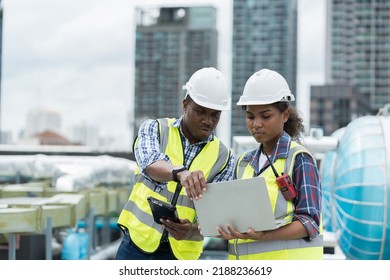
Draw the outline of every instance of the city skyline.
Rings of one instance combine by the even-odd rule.
[[[174,117],[180,116],[182,112],[182,100],[185,92],[182,87],[195,71],[203,67],[217,67],[218,41],[218,34],[216,28],[216,8],[211,6],[187,7],[178,7],[170,8],[166,7],[154,9],[140,7],[137,11],[136,45],[135,63],[137,72],[135,79],[133,131],[137,131],[143,122],[149,118]]]
[[[284,0],[272,1],[267,4],[263,1],[234,0],[233,17],[233,35],[232,70],[232,100],[239,100],[247,80],[250,76],[261,68],[268,68],[278,72],[285,78],[291,91],[297,99],[300,97],[296,90],[297,68],[297,0]],[[248,131],[241,110],[233,110],[238,106],[233,105],[231,115],[231,139],[234,136],[248,136]]]
[[[109,3],[100,0],[83,2],[73,6],[63,0],[50,1],[42,0],[31,2],[24,0],[6,0],[2,2],[4,7],[2,106],[1,126],[4,131],[13,130],[14,137],[24,127],[27,111],[37,106],[57,110],[63,117],[64,127],[74,126],[83,122],[98,126],[102,134],[117,136],[117,146],[127,150],[131,145],[130,131],[126,131],[129,127],[129,115],[131,111],[134,76],[134,38],[135,24],[133,19],[134,5],[124,0],[116,0]],[[297,105],[306,116],[303,96],[308,94],[310,86],[323,83],[324,77],[323,57],[324,39],[324,1],[314,4],[307,0],[298,0],[298,74]],[[231,42],[231,31],[224,27],[230,26],[232,1],[221,2],[217,1],[156,1],[148,0],[142,4],[156,6],[182,4],[186,6],[212,4],[218,8],[218,24],[220,48],[218,57],[220,70],[225,74],[230,82],[231,76],[231,47],[224,42]],[[316,18],[320,19],[317,24],[312,24]]]

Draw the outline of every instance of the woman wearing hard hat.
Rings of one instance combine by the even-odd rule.
[[[261,175],[266,179],[267,187],[274,213],[277,229],[266,231],[256,231],[249,229],[244,233],[239,232],[229,225],[226,232],[218,228],[222,238],[229,241],[229,259],[255,260],[260,259],[323,259],[323,252],[321,215],[321,208],[322,192],[315,160],[308,150],[301,146],[297,141],[304,128],[302,120],[297,111],[290,103],[294,98],[285,79],[277,72],[267,69],[262,69],[251,76],[247,81],[242,95],[237,105],[242,106],[246,113],[246,124],[249,132],[260,145],[256,148],[246,152],[238,159],[235,172],[236,179],[243,179]]]

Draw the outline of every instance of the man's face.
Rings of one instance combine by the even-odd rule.
[[[184,112],[183,125],[183,132],[190,142],[192,144],[200,141],[207,138],[213,132],[217,125],[220,119],[221,111],[206,108],[201,106],[190,100],[184,100],[183,103]]]

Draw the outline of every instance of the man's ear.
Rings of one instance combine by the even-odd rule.
[[[187,99],[183,99],[183,110],[185,114],[187,110],[189,105],[189,101]]]

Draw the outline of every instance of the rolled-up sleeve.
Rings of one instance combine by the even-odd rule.
[[[297,154],[295,162],[293,176],[293,181],[297,189],[297,196],[294,202],[295,206],[295,213],[294,220],[300,220],[309,234],[309,239],[311,240],[317,237],[320,232],[321,213],[322,193],[319,177],[318,169],[313,160],[308,154]]]
[[[146,178],[152,182],[157,183],[147,175],[144,171],[149,165],[159,160],[164,160],[170,162],[169,158],[165,154],[160,151],[159,138],[158,128],[158,124],[157,120],[150,119],[144,122],[139,129],[137,141],[134,147],[134,155],[142,173]],[[159,183],[164,187],[165,183]]]

